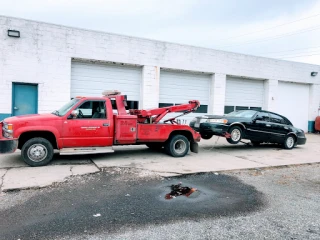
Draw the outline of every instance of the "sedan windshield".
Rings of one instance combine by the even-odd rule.
[[[241,110],[239,111],[235,111],[225,115],[225,116],[232,117],[250,118],[251,118],[258,112],[254,110]]]
[[[73,99],[63,106],[58,110],[56,110],[53,112],[51,113],[59,116],[64,116],[70,109],[78,103],[80,99],[74,98],[76,99]]]

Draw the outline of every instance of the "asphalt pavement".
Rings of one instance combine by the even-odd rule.
[[[230,173],[210,173],[183,175],[178,177],[164,178],[150,172],[130,169],[112,168],[92,175],[71,177],[67,182],[37,190],[26,190],[15,192],[2,193],[0,204],[0,239],[184,239],[320,239],[320,188],[319,163],[308,166],[296,166],[272,169],[241,170]],[[179,196],[168,201],[164,198],[166,193],[170,192],[170,185],[180,183],[187,186],[197,188],[199,193],[193,197]]]

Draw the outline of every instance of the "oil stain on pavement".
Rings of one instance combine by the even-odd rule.
[[[135,229],[153,224],[164,224],[181,220],[196,220],[206,218],[214,218],[224,216],[234,216],[245,215],[265,207],[264,196],[253,187],[245,184],[236,178],[227,175],[203,174],[195,174],[164,179],[156,178],[137,178],[129,173],[114,175],[104,172],[93,175],[71,179],[66,183],[60,184],[55,187],[38,190],[29,190],[40,192],[27,200],[0,211],[0,239],[56,239],[63,236],[76,236],[80,234],[89,236],[103,231],[113,233],[128,227]],[[168,200],[165,196],[172,190],[171,186],[179,183],[197,191],[188,196],[178,196]],[[24,194],[28,191],[22,191],[17,193],[10,193],[5,196],[9,198],[11,194]]]

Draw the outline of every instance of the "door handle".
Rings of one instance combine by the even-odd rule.
[[[109,126],[109,123],[103,123],[104,128],[105,127]]]
[[[266,124],[266,127],[271,127],[271,125],[270,124]]]
[[[14,110],[18,110],[19,108],[18,107],[14,107]]]

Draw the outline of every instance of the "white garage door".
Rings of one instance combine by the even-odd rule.
[[[142,68],[136,67],[116,65],[112,65],[97,63],[92,63],[72,62],[71,81],[71,97],[80,96],[101,96],[104,90],[118,90],[127,96],[129,101],[140,101],[140,84],[142,77]]]
[[[278,113],[286,117],[291,121],[294,126],[302,129],[306,132],[308,129],[308,119],[309,97],[309,85],[305,84],[291,83],[283,82],[279,82],[278,86],[277,113]]]
[[[200,100],[201,107],[197,111],[197,113],[194,113],[178,118],[182,124],[188,124],[190,120],[196,116],[201,115],[208,113],[209,104],[210,98],[210,89],[211,75],[207,74],[203,74],[182,72],[178,72],[163,70],[161,70],[160,75],[160,94],[159,105],[160,107],[164,106],[175,105],[186,103],[190,100]],[[169,118],[178,114],[172,114],[166,118]]]
[[[225,113],[231,112],[235,110],[252,109],[262,109],[264,101],[264,81],[260,80],[255,80],[238,78],[234,78],[228,77],[226,83],[226,90]]]

